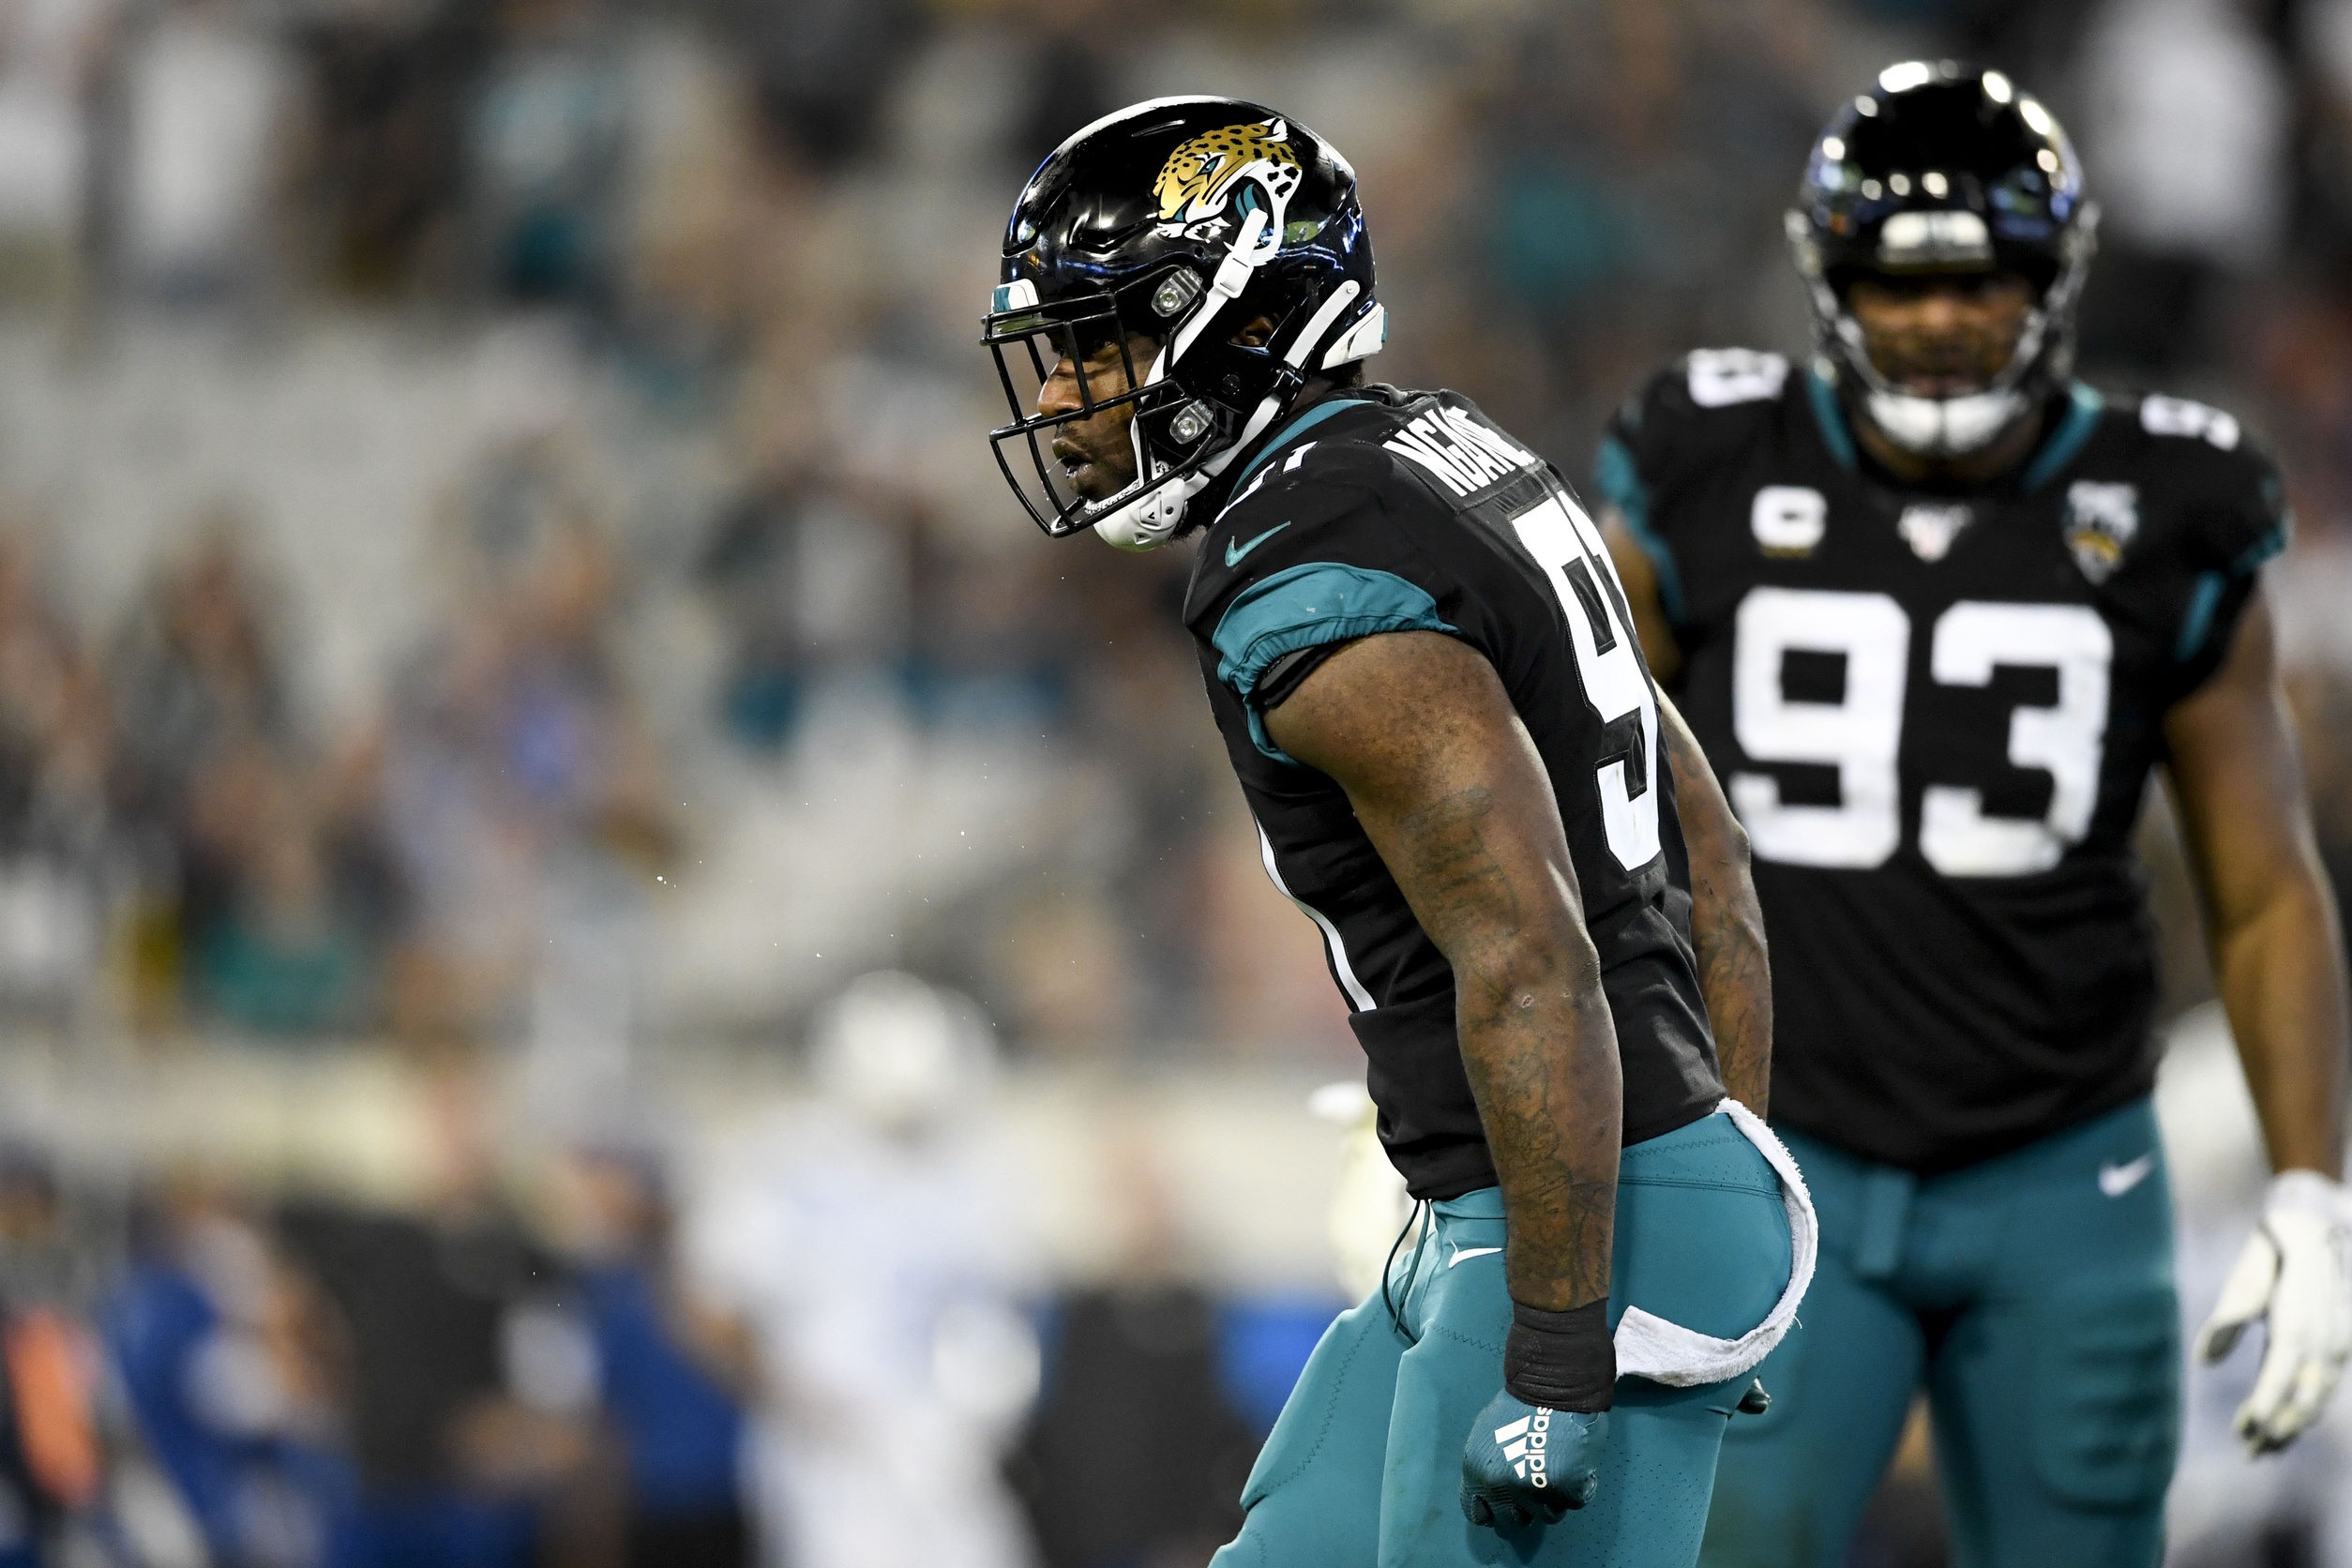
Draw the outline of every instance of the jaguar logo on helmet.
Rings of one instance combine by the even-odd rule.
[[[1161,167],[1153,188],[1162,232],[1198,238],[1217,238],[1232,221],[1227,211],[1238,188],[1250,181],[1263,190],[1269,211],[1268,232],[1279,239],[1289,201],[1304,178],[1300,159],[1289,143],[1289,131],[1286,121],[1277,116],[1267,121],[1224,127],[1195,137],[1179,145]]]

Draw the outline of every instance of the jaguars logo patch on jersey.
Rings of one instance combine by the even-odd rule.
[[[2139,527],[2138,489],[2133,483],[2081,480],[2073,484],[2067,492],[2065,540],[2084,576],[2094,584],[2103,583],[2119,565]]]
[[[1226,215],[1239,188],[1246,181],[1261,188],[1269,210],[1269,234],[1281,236],[1287,204],[1304,176],[1296,152],[1289,144],[1289,127],[1281,118],[1231,126],[1206,132],[1179,145],[1165,161],[1153,184],[1162,230],[1212,238],[1232,220]]]

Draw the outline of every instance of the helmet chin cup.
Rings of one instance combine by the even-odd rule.
[[[1149,551],[1166,543],[1183,525],[1191,499],[1229,467],[1236,456],[1266,430],[1290,400],[1279,393],[1262,400],[1233,443],[1192,470],[1147,486],[1136,497],[1094,524],[1096,535],[1115,548],[1135,552]],[[1139,463],[1150,461],[1139,430],[1134,435]]]
[[[1894,445],[1922,458],[1961,457],[1987,446],[2029,409],[2029,401],[2016,387],[2006,388],[1941,399],[1921,397],[1874,388],[1864,393],[1864,408],[1873,425]]]
[[[1190,498],[1209,482],[1209,475],[1198,473],[1154,486],[1094,524],[1094,533],[1105,542],[1120,550],[1142,553],[1158,548],[1170,538],[1183,522]]]

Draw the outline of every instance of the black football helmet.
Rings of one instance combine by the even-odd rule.
[[[1814,307],[1817,364],[1892,443],[1923,457],[1950,456],[1983,448],[2071,374],[2076,307],[2095,246],[2097,208],[2084,197],[2081,168],[2070,142],[2048,110],[1998,71],[1910,60],[1883,69],[1872,90],[1843,106],[1817,140],[1787,229]],[[2010,362],[1982,388],[1935,399],[1904,392],[1874,368],[1845,296],[1858,274],[2012,270],[2029,280],[2037,298]]]
[[[1001,278],[981,339],[993,353],[1013,418],[989,436],[1003,474],[1036,522],[1056,538],[1090,528],[1122,548],[1151,549],[1178,530],[1189,499],[1289,407],[1308,378],[1375,354],[1385,337],[1385,314],[1373,296],[1373,260],[1350,166],[1334,148],[1291,118],[1260,105],[1225,98],[1185,97],[1141,102],[1086,127],[1045,159],[1018,198],[1003,240]],[[1056,427],[1130,402],[1137,478],[1115,495],[1092,501],[1077,493],[1048,450]],[[1051,416],[1038,413],[1038,390],[1063,358],[1077,364],[1114,341],[1126,367],[1123,391],[1099,400],[1080,376],[1081,408]],[[1241,347],[1229,339],[1260,315],[1278,324],[1263,347]],[[1125,347],[1132,333],[1159,345],[1147,364]]]

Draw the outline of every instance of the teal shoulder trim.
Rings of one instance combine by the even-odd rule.
[[[1840,466],[1851,471],[1858,467],[1855,442],[1831,384],[1809,365],[1804,373],[1809,400],[1825,445]]]
[[[2274,527],[2240,554],[2227,568],[2231,576],[2244,576],[2257,569],[2269,560],[2283,553],[2290,543],[2294,528],[2292,512],[2282,515]]]
[[[1236,494],[1253,473],[1283,447],[1308,430],[1349,408],[1369,402],[1367,399],[1333,399],[1318,404],[1278,430],[1259,450],[1234,478],[1232,489]]]
[[[1280,761],[1298,765],[1271,743],[1252,699],[1259,680],[1276,660],[1298,650],[1374,634],[1424,629],[1456,635],[1456,628],[1441,618],[1429,593],[1391,572],[1331,563],[1310,563],[1283,569],[1244,590],[1225,611],[1210,640],[1219,656],[1217,678],[1244,701],[1253,742],[1262,753]]]
[[[1685,601],[1678,565],[1669,547],[1650,526],[1650,494],[1630,451],[1614,434],[1604,438],[1596,457],[1594,478],[1596,490],[1615,506],[1637,546],[1654,564],[1661,603],[1670,622],[1678,626],[1685,624]]]
[[[2225,585],[2225,575],[2220,571],[2207,571],[2195,580],[2175,653],[2176,662],[2186,663],[2200,652],[2210,633],[2212,622]]]
[[[2086,384],[2075,381],[2070,389],[2070,405],[2058,427],[2027,469],[2021,480],[2021,490],[2029,493],[2046,483],[2074,459],[2094,433],[2105,404],[2102,394]]]
[[[2212,622],[2229,581],[2250,575],[2286,549],[2292,534],[2292,516],[2283,516],[2276,526],[2247,549],[2224,569],[2205,571],[2195,580],[2176,648],[2176,662],[2186,663],[2202,652],[2212,632]]]

